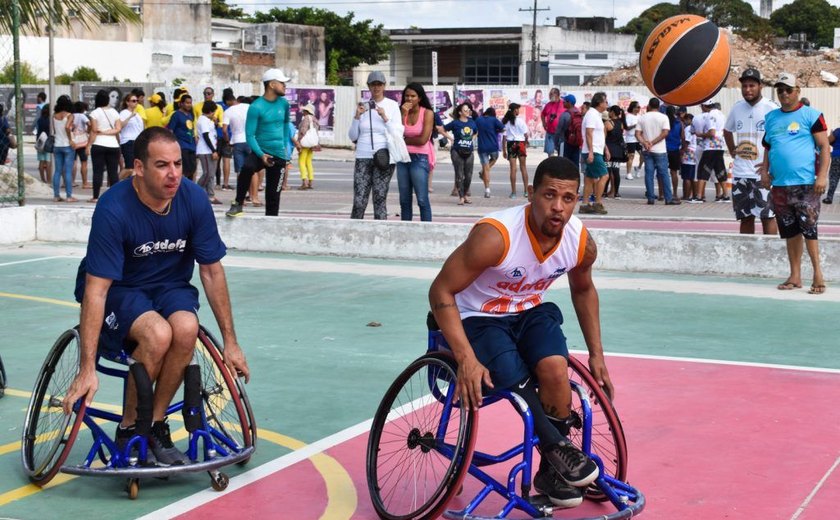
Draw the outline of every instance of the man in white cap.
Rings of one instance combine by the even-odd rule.
[[[765,115],[779,106],[775,103],[762,97],[760,72],[754,68],[747,68],[740,76],[742,99],[735,104],[729,114],[724,130],[724,138],[730,155],[733,159],[733,176],[732,199],[735,215],[740,224],[740,234],[754,234],[756,217],[760,218],[764,234],[775,234],[777,230],[772,206],[769,202],[769,190],[760,187],[758,169],[763,161],[764,149],[761,143],[764,136],[765,124]]]
[[[813,267],[813,279],[809,294],[821,294],[825,292],[825,283],[820,265],[817,222],[820,210],[820,197],[826,190],[831,159],[825,119],[822,113],[801,103],[800,92],[794,74],[782,73],[774,85],[781,107],[768,113],[765,117],[765,133],[763,144],[766,150],[760,170],[761,183],[766,189],[772,186],[771,196],[780,238],[785,239],[790,267],[790,274],[786,281],[776,286],[780,291],[801,288],[801,259],[803,252],[803,239]],[[815,161],[815,150],[819,150],[819,162]]]
[[[286,83],[290,80],[280,69],[269,69],[261,76],[265,91],[263,96],[255,100],[248,109],[245,128],[246,140],[251,150],[237,178],[237,187],[236,198],[226,216],[235,217],[243,214],[243,204],[254,173],[266,168],[265,216],[277,216],[279,212],[281,182],[286,172],[286,163],[290,158],[286,148],[289,141],[288,128],[290,120],[290,108],[285,96]]]

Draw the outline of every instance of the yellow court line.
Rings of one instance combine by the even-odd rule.
[[[324,453],[320,453],[309,458],[324,480],[327,490],[327,505],[321,519],[351,518],[358,505],[356,488],[345,468],[338,461]],[[5,493],[0,494],[0,506],[72,480],[75,476],[59,474],[44,488],[30,484]],[[302,449],[306,444],[296,439],[268,430],[258,430],[258,438],[294,450]],[[79,308],[79,303],[12,293],[0,292],[1,297],[46,303],[75,308]],[[1,446],[0,455],[20,449],[20,441]],[[6,388],[7,395],[29,398],[30,393]],[[172,433],[175,441],[186,438],[186,430]],[[10,450],[9,445],[17,445]],[[114,405],[103,405],[109,407]]]
[[[79,308],[79,304],[75,302],[71,302],[49,298],[31,296],[12,293],[0,292],[0,297],[38,302],[70,307]]]

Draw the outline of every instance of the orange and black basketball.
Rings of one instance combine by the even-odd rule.
[[[730,69],[731,53],[727,36],[715,24],[700,16],[685,14],[666,19],[654,28],[640,51],[639,64],[642,77],[646,85],[655,96],[672,105],[696,105],[714,96],[725,83]]]

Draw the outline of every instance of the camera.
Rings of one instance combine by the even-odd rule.
[[[370,110],[376,110],[377,108],[376,102],[372,99],[371,98],[368,102],[368,106]]]

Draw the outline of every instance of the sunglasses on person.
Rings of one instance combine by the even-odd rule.
[[[211,96],[215,93],[212,91],[205,91],[203,94],[206,96]]]
[[[129,99],[128,102],[131,103],[137,103],[138,101],[139,100],[135,98],[133,99]]]
[[[776,86],[776,91],[779,95],[783,93],[788,95],[792,93],[795,89],[794,87],[786,86],[778,86],[777,88]]]

